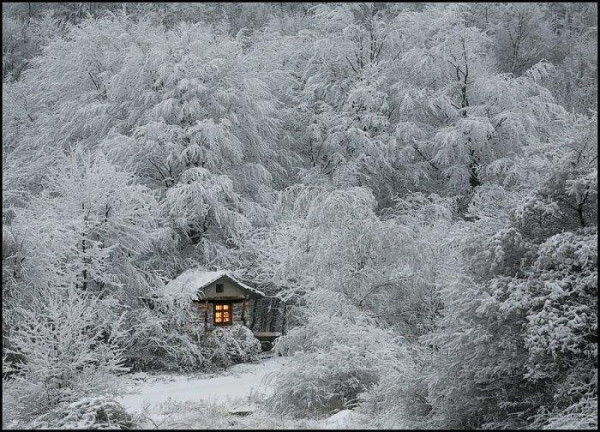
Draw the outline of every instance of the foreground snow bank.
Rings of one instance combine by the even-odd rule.
[[[361,428],[365,427],[366,418],[363,415],[351,410],[342,410],[326,419],[321,421],[320,424],[323,428],[328,429],[354,429],[360,426]]]

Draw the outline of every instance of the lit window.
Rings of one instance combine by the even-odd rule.
[[[232,325],[231,305],[230,303],[214,303],[214,325]]]

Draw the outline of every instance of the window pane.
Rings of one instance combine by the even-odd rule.
[[[224,306],[220,304],[216,304],[215,307],[216,310],[221,310],[223,307]]]
[[[222,314],[221,312],[216,312],[215,314],[215,318],[221,318]]]
[[[224,304],[223,306],[223,310],[229,310],[230,306],[229,304]]]

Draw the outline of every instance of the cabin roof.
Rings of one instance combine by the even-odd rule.
[[[200,291],[212,283],[224,277],[228,278],[234,283],[244,290],[248,291],[254,297],[265,297],[264,293],[245,284],[239,280],[229,272],[224,270],[214,271],[207,271],[200,269],[189,269],[168,283],[165,287],[166,294],[177,296],[181,295],[188,296],[195,298]]]

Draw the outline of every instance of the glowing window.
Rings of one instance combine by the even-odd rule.
[[[232,312],[230,303],[214,303],[214,309],[213,320],[215,325],[232,325]]]

